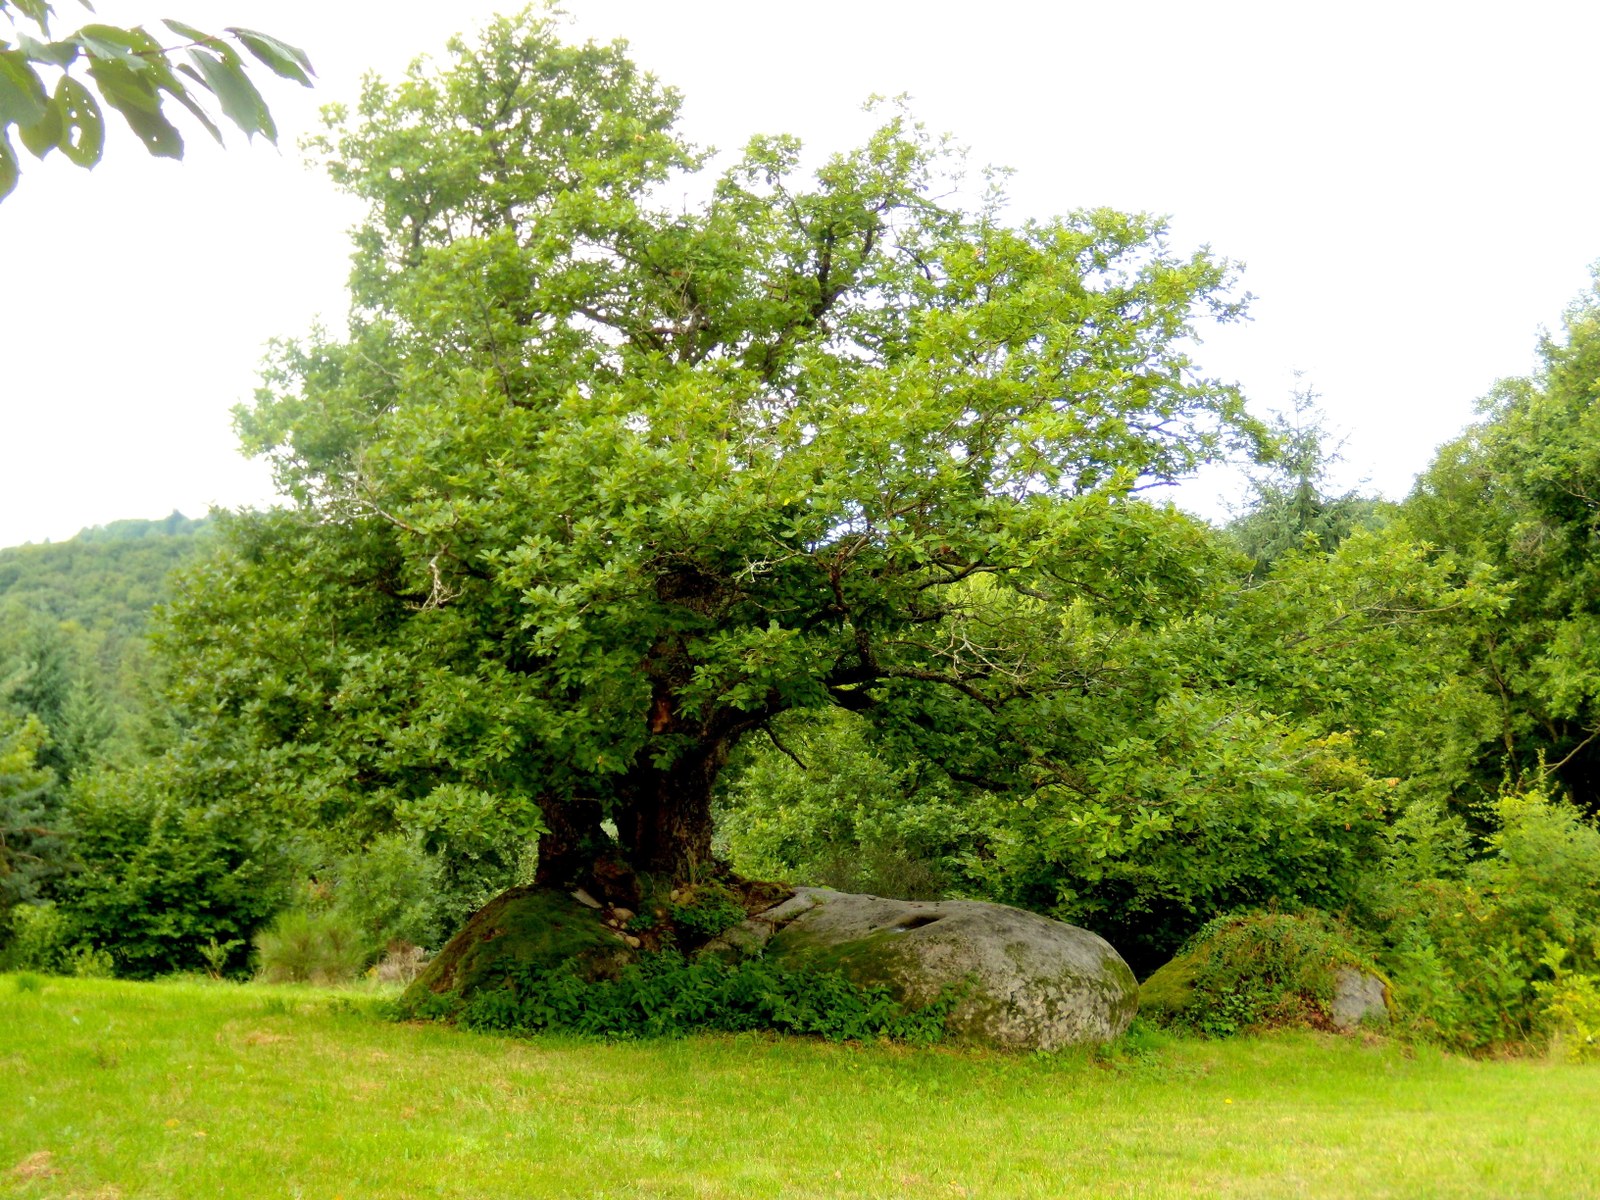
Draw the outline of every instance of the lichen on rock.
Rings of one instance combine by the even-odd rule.
[[[957,1039],[1005,1048],[1054,1050],[1067,1045],[1111,1041],[1126,1029],[1138,1009],[1138,989],[1131,970],[1110,945],[1089,931],[1009,906],[975,901],[914,902],[802,887],[790,901],[743,924],[729,941],[763,949],[776,963],[839,970],[856,983],[886,985],[903,1004],[926,1005],[955,992],[948,1028]]]

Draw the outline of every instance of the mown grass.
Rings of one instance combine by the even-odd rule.
[[[1480,1062],[1352,1039],[1293,1034],[1221,1043],[1156,1041],[1136,1050],[1024,1057],[736,1036],[634,1044],[506,1040],[381,1021],[363,1001],[305,989],[48,979],[37,988],[0,976],[0,1193],[28,1197],[630,1197],[1409,1197],[1600,1196],[1593,1113],[1600,1110],[1600,1069],[1543,1061]]]

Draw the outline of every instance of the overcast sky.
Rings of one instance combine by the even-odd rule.
[[[1102,204],[1169,214],[1178,247],[1201,245],[1243,262],[1255,319],[1200,348],[1207,371],[1240,381],[1258,409],[1284,404],[1299,369],[1348,438],[1345,476],[1398,498],[1497,377],[1530,371],[1540,326],[1554,328],[1600,256],[1600,172],[1593,87],[1600,7],[1592,3],[1296,3],[854,0],[778,4],[747,0],[569,0],[573,37],[629,38],[636,58],[686,95],[683,129],[696,142],[733,150],[755,131],[792,131],[820,150],[846,146],[865,129],[859,103],[871,93],[907,93],[928,125],[957,134],[979,160],[1014,167],[1012,212],[1020,219]],[[295,145],[324,103],[353,97],[363,70],[390,73],[506,4],[357,0],[102,0],[99,18],[123,24],[170,15],[210,29],[233,23],[263,29],[306,48],[321,75],[314,92],[274,79],[262,86],[283,130],[279,149],[234,138],[223,152],[196,130],[183,164],[147,160],[114,115],[104,163],[92,173],[25,158],[20,188],[0,209],[0,545],[68,537],[86,524],[271,501],[265,470],[236,453],[229,409],[250,395],[265,342],[303,332],[318,315],[337,325],[355,208],[302,163]],[[1213,511],[1217,480],[1186,491],[1185,504]],[[64,19],[78,19],[72,0],[56,0]]]

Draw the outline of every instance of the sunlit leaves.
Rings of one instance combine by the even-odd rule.
[[[16,186],[20,167],[8,138],[13,124],[24,147],[41,160],[58,148],[75,166],[92,167],[99,162],[104,146],[103,104],[117,111],[149,154],[162,157],[181,158],[184,138],[165,111],[168,100],[180,106],[220,143],[222,134],[209,109],[211,105],[249,138],[258,133],[275,142],[278,131],[266,103],[247,74],[244,60],[230,39],[276,75],[310,86],[313,70],[303,51],[270,35],[231,26],[221,38],[174,20],[163,23],[185,42],[166,46],[144,28],[91,23],[58,40],[50,40],[50,6],[38,0],[0,0],[0,15],[33,24],[45,41],[18,29],[16,47],[0,42],[0,198]],[[38,69],[60,73],[51,91]]]
[[[228,27],[226,32],[236,37],[250,53],[278,75],[298,82],[305,86],[311,86],[311,78],[315,73],[306,54],[297,48],[266,34],[238,27]]]

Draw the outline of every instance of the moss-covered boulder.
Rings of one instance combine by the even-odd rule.
[[[1185,945],[1178,955],[1144,980],[1139,989],[1140,1010],[1155,1022],[1221,1037],[1252,1028],[1294,1026],[1343,1031],[1367,1025],[1388,1023],[1390,1000],[1388,984],[1350,932],[1335,919],[1322,913],[1247,912],[1226,916],[1209,923]]]
[[[956,1039],[1004,1048],[1053,1050],[1073,1044],[1109,1041],[1123,1033],[1138,1009],[1138,987],[1129,967],[1108,943],[1086,930],[1005,905],[969,901],[913,902],[802,887],[791,900],[746,922],[730,941],[752,953],[759,949],[778,966],[835,968],[858,984],[886,985],[903,1005],[924,1006],[954,991],[957,997],[947,1027]]]
[[[1140,1010],[1146,1017],[1163,1024],[1175,1023],[1190,1010],[1194,1000],[1195,974],[1200,962],[1199,956],[1192,950],[1185,950],[1146,978],[1139,986],[1139,998]]]
[[[546,889],[519,887],[506,891],[479,910],[428,964],[402,995],[401,1006],[416,1012],[436,1011],[441,1001],[461,1002],[482,989],[500,987],[519,968],[544,971],[570,962],[586,979],[613,978],[636,954],[623,935],[606,923],[602,909],[589,899]]]

